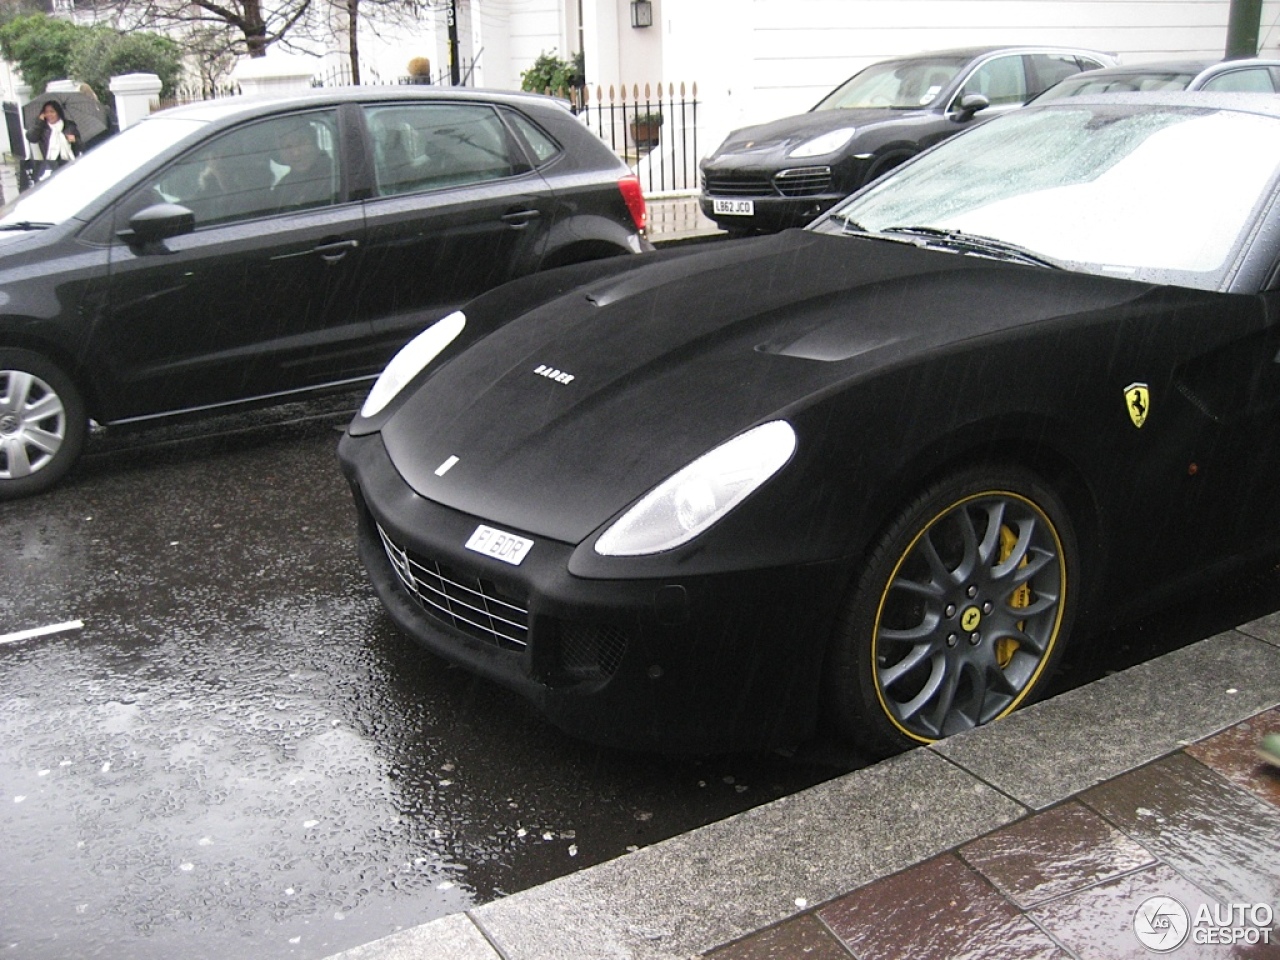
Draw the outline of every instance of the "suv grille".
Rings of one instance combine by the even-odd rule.
[[[775,191],[766,176],[739,176],[711,174],[704,178],[706,191],[709,195],[722,196],[739,196],[748,197],[752,196],[773,195]]]
[[[740,175],[712,174],[703,177],[704,191],[711,196],[732,197],[760,197],[764,196],[807,197],[830,192],[833,187],[832,172],[829,166],[787,169],[774,174],[771,179],[765,175]]]
[[[789,197],[802,197],[818,195],[830,191],[832,187],[832,175],[830,167],[821,167],[801,168],[784,170],[775,175],[775,184],[782,195]]]
[[[528,634],[528,614],[522,599],[502,592],[490,581],[462,574],[442,564],[410,554],[395,543],[378,524],[378,531],[388,558],[403,586],[428,614],[473,637],[506,649],[521,649],[526,646]]]

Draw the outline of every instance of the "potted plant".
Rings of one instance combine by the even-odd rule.
[[[429,58],[423,57],[413,57],[408,63],[406,67],[408,74],[410,84],[431,84],[431,66]]]
[[[632,139],[637,148],[647,148],[651,149],[657,145],[664,116],[660,112],[649,111],[636,114],[631,121],[630,128]]]

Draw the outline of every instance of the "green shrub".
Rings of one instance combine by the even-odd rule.
[[[582,52],[575,54],[572,60],[565,60],[556,56],[554,48],[551,52],[544,51],[540,54],[532,66],[521,73],[521,89],[526,91],[564,96],[573,90],[582,88],[585,84],[585,72]]]

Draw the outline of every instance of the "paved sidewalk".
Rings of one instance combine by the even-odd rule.
[[[1274,614],[1021,711],[1004,721],[892,759],[604,864],[340,954],[341,960],[793,960],[956,960],[960,958],[1122,960],[1159,956],[1139,942],[1135,921],[1152,937],[1187,931],[1175,960],[1280,957],[1280,925],[1270,915],[1280,908],[1280,773],[1265,766],[1252,751],[1264,730],[1280,730],[1280,614]],[[1209,938],[1237,937],[1235,947],[1196,942]],[[1185,925],[1174,907],[1153,897],[1173,898],[1187,911]]]
[[[696,194],[691,196],[652,198],[647,200],[649,239],[657,246],[725,237],[727,234],[701,212]]]

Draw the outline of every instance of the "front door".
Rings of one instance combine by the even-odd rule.
[[[363,217],[359,202],[344,202],[336,111],[324,110],[276,117],[237,128],[185,154],[115,207],[116,229],[124,227],[130,215],[154,203],[177,203],[196,213],[196,230],[148,250],[117,241],[112,244],[108,303],[98,319],[92,340],[97,362],[111,367],[115,395],[105,399],[112,421],[278,394],[340,379],[347,373],[347,355],[369,339],[369,324],[354,318],[352,297],[362,251]]]

